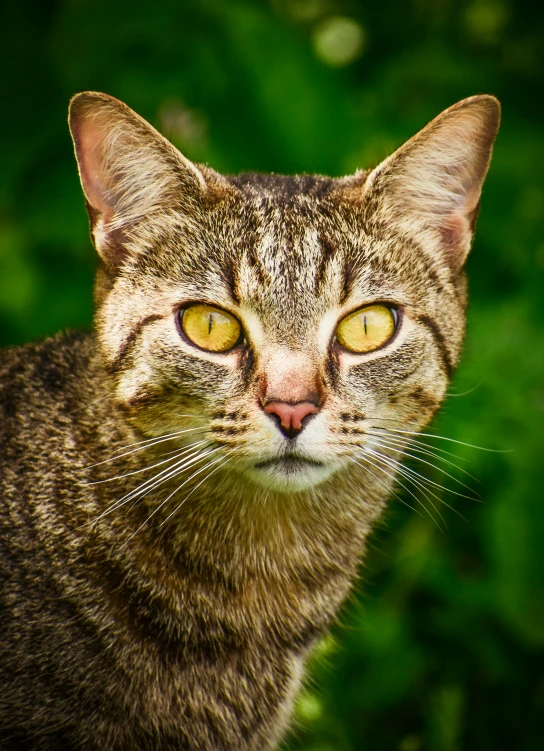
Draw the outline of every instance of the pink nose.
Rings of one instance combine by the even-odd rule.
[[[292,438],[302,430],[304,417],[318,413],[318,409],[312,402],[306,401],[294,403],[295,404],[281,401],[271,401],[263,408],[268,414],[275,415],[279,420],[280,428],[285,435]]]

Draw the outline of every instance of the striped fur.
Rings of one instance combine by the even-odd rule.
[[[369,533],[393,489],[393,474],[405,447],[401,438],[377,456],[375,431],[387,424],[412,431],[423,429],[439,407],[460,354],[464,330],[465,286],[462,268],[471,240],[479,198],[498,124],[498,103],[490,96],[473,97],[450,108],[374,170],[341,179],[314,176],[242,175],[224,178],[205,165],[193,165],[127,106],[103,94],[87,92],[72,100],[70,121],[94,242],[102,262],[97,279],[95,328],[92,335],[66,335],[5,353],[0,368],[0,611],[0,746],[4,749],[259,751],[275,748],[283,735],[308,654],[349,593]],[[228,309],[243,325],[245,341],[227,354],[194,348],[179,329],[178,311],[193,300]],[[398,309],[398,328],[389,343],[374,352],[358,355],[342,350],[335,341],[336,324],[348,313],[374,301],[390,304]],[[275,401],[313,403],[317,411],[294,441],[287,438],[263,407]]]

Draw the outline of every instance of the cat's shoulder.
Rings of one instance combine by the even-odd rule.
[[[53,398],[65,392],[76,374],[85,370],[94,352],[94,339],[92,334],[84,332],[63,332],[51,337],[21,346],[12,346],[0,349],[0,416],[8,417],[16,405],[34,405],[45,397]]]

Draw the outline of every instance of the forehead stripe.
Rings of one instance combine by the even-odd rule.
[[[326,238],[321,237],[320,240],[321,254],[321,258],[317,265],[315,281],[315,289],[317,294],[320,294],[326,282],[329,266],[332,259],[336,256],[338,251],[336,246],[333,242]]]
[[[222,276],[232,300],[237,304],[241,302],[239,294],[239,282],[236,265],[234,262],[227,261],[221,270]]]

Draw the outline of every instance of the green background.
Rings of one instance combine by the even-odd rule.
[[[454,495],[465,490],[453,479],[422,463],[417,469],[447,488],[435,492],[456,511],[442,506],[443,522],[416,488],[402,496],[415,510],[393,500],[388,516],[374,536],[358,589],[333,632],[321,645],[297,707],[297,725],[285,748],[309,751],[461,751],[530,751],[544,748],[544,477],[541,443],[544,403],[542,313],[544,258],[543,6],[517,0],[387,0],[359,3],[347,0],[142,2],[24,0],[1,5],[0,71],[3,77],[0,128],[0,344],[19,343],[66,328],[89,327],[95,260],[66,125],[68,97],[83,89],[103,90],[125,101],[173,140],[192,159],[206,161],[220,171],[322,172],[339,176],[376,163],[443,109],[466,95],[491,92],[501,99],[505,114],[484,194],[476,241],[468,263],[471,296],[466,351],[444,409],[430,432],[491,449],[486,451],[429,438],[429,444],[454,450],[457,464],[476,478],[468,481],[478,500]]]

